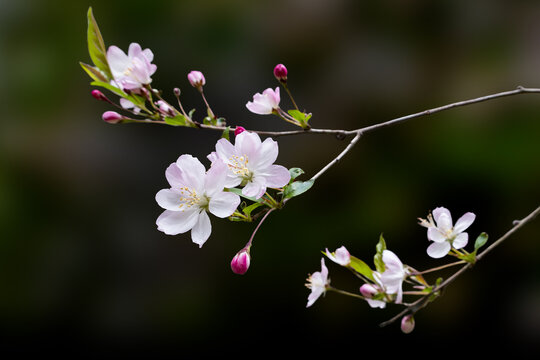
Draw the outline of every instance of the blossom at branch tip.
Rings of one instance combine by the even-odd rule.
[[[308,297],[307,307],[309,307],[324,293],[325,293],[330,281],[328,277],[328,270],[325,265],[324,258],[321,258],[321,271],[312,274],[308,277],[306,285],[312,291]]]
[[[347,266],[349,265],[351,260],[349,251],[343,246],[339,247],[334,253],[329,252],[328,248],[327,250],[326,248],[326,256],[334,262],[338,264],[343,266]]]
[[[107,60],[114,79],[113,85],[118,85],[124,90],[136,90],[141,88],[145,85],[150,84],[152,80],[151,77],[158,67],[151,63],[154,56],[150,49],[142,50],[141,46],[137,43],[131,43],[129,47],[127,56],[121,49],[116,46],[110,46],[107,52]]]
[[[114,111],[107,111],[103,113],[102,118],[105,121],[111,123],[117,123],[124,118],[122,115]]]
[[[228,140],[224,138],[220,139],[216,144],[216,151],[212,152],[208,157],[211,162],[220,161],[224,162],[228,169],[225,187],[232,188],[240,185],[244,186],[241,193],[246,196],[258,199],[262,197],[268,188],[280,188],[288,184],[290,180],[290,174],[286,167],[279,165],[273,165],[279,153],[277,142],[270,138],[265,139],[262,143],[258,134],[247,131],[244,131],[236,136],[234,145]]]
[[[171,187],[170,189],[162,189],[156,195],[156,202],[165,210],[158,218],[156,222],[158,229],[169,235],[176,235],[191,230],[192,241],[202,247],[211,234],[211,224],[207,211],[220,218],[226,218],[234,212],[240,203],[239,196],[231,192],[223,192],[227,174],[227,167],[223,162],[215,161],[207,172],[204,165],[197,159],[190,155],[181,155],[176,162],[171,164],[166,171],[166,177]]]
[[[385,271],[381,273],[373,272],[375,279],[376,277],[377,282],[381,284],[383,292],[389,295],[396,295],[395,301],[396,305],[401,303],[403,294],[402,288],[402,284],[405,278],[408,274],[403,264],[397,256],[396,254],[389,250],[383,250],[382,255],[382,260],[385,266]]]
[[[278,81],[282,82],[286,82],[288,73],[287,69],[283,64],[280,64],[276,65],[273,71],[275,77]]]
[[[468,212],[458,219],[454,227],[451,215],[449,210],[443,207],[437,207],[432,213],[428,215],[428,220],[420,219],[420,224],[428,229],[427,234],[428,239],[434,242],[427,248],[428,255],[433,258],[441,258],[448,254],[451,248],[460,249],[467,245],[468,239],[468,233],[464,232],[474,221],[476,216],[473,212]]]
[[[192,86],[198,89],[205,85],[206,81],[204,75],[199,71],[194,70],[190,72],[187,76],[188,80]]]
[[[279,108],[280,94],[279,87],[275,87],[277,88],[274,90],[270,88],[264,90],[262,94],[256,93],[253,97],[253,102],[247,102],[246,107],[253,113],[262,115],[271,114]]]

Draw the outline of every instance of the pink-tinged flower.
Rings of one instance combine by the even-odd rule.
[[[249,248],[244,248],[235,255],[231,262],[231,268],[234,273],[242,275],[246,273],[249,268],[250,264],[250,255]]]
[[[235,136],[237,136],[241,133],[247,130],[245,128],[241,126],[237,126],[234,131]]]
[[[314,273],[308,277],[306,285],[312,291],[308,297],[307,307],[309,307],[324,293],[325,293],[330,281],[328,278],[328,270],[325,264],[323,257],[321,260],[321,271]]]
[[[199,71],[191,71],[187,76],[188,79],[191,85],[196,88],[199,89],[206,84],[204,75]]]
[[[279,108],[280,94],[279,87],[274,90],[270,88],[264,90],[262,94],[256,93],[253,97],[253,102],[249,102],[245,105],[251,112],[262,115],[271,114]]]
[[[130,101],[126,99],[122,98],[120,98],[120,103],[121,107],[127,110],[132,110],[134,114],[139,114],[139,113],[141,109],[136,106]]]
[[[287,80],[287,76],[288,72],[286,67],[282,64],[277,64],[279,65],[276,65],[273,71],[275,78],[279,81],[284,82]]]
[[[223,191],[227,175],[227,168],[224,163],[216,161],[207,172],[199,160],[190,155],[181,155],[176,162],[171,164],[166,171],[166,176],[171,188],[160,190],[156,196],[157,203],[166,210],[158,218],[156,222],[158,229],[169,235],[176,235],[191,230],[192,241],[202,247],[211,234],[211,224],[207,211],[220,218],[225,218],[231,215],[240,203],[240,197],[233,193]]]
[[[391,251],[387,250],[383,250],[382,256],[382,260],[385,266],[385,271],[381,273],[375,272],[373,274],[377,281],[381,284],[383,292],[390,295],[396,294],[395,304],[401,304],[403,293],[402,288],[402,284],[407,274],[407,272],[399,258]]]
[[[343,246],[339,247],[334,253],[330,253],[328,249],[326,249],[326,256],[334,262],[338,264],[343,266],[347,266],[349,265],[351,260],[350,255],[350,254],[347,249]]]
[[[111,123],[117,123],[124,118],[122,115],[114,111],[107,111],[103,113],[102,118],[105,121]]]
[[[410,333],[414,330],[415,324],[414,317],[411,315],[407,315],[403,317],[401,323],[401,328],[402,332],[406,334]]]
[[[449,210],[443,207],[438,207],[429,215],[427,220],[420,219],[420,225],[427,227],[427,238],[433,242],[427,249],[428,255],[433,258],[441,258],[448,254],[451,248],[458,249],[463,248],[468,243],[468,235],[465,231],[474,221],[476,216],[473,212],[468,212],[458,219],[454,227],[452,223],[452,218]]]
[[[161,113],[167,116],[173,116],[175,115],[174,110],[171,106],[164,101],[162,100],[158,100],[155,104],[157,105]]]
[[[212,163],[216,161],[221,161],[226,164],[228,169],[225,187],[232,188],[243,184],[242,194],[248,197],[252,197],[258,199],[262,197],[268,188],[280,188],[288,184],[290,180],[290,174],[286,167],[279,165],[273,165],[278,155],[278,144],[270,138],[265,139],[262,143],[257,133],[245,131],[236,136],[234,145],[228,140],[224,138],[220,139],[216,144],[216,151],[211,153],[208,158]]]
[[[386,302],[381,300],[371,299],[382,292],[381,288],[378,286],[374,286],[376,285],[365,283],[367,284],[363,284],[360,288],[360,292],[365,299],[372,308],[385,308],[386,304]]]
[[[151,77],[158,67],[151,63],[153,59],[153,52],[149,49],[142,50],[139,44],[135,43],[131,43],[127,55],[119,48],[115,46],[110,46],[107,52],[107,59],[112,74],[114,78],[113,84],[120,86],[123,90],[136,90],[141,88],[145,85],[150,84],[152,80]]]

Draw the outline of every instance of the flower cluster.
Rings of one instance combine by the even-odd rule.
[[[280,188],[288,184],[290,180],[290,173],[285,167],[274,164],[278,154],[278,143],[268,137],[263,143],[258,134],[244,131],[235,136],[235,144],[224,138],[220,139],[216,145],[216,151],[207,156],[212,163],[208,172],[200,161],[190,155],[181,155],[176,162],[171,164],[167,169],[165,174],[170,187],[159,191],[156,196],[157,203],[166,210],[157,218],[158,230],[170,235],[174,235],[191,231],[192,241],[202,247],[211,234],[211,224],[207,212],[221,218],[229,217],[236,211],[240,201],[240,196],[230,190],[242,185],[241,193],[256,200],[261,199],[267,188]]]
[[[306,286],[312,290],[308,297],[308,308],[323,294],[328,291],[332,291],[364,299],[373,308],[385,308],[387,303],[403,304],[403,298],[405,294],[418,295],[431,295],[436,286],[427,284],[421,273],[404,264],[395,253],[387,249],[385,239],[381,236],[376,247],[376,254],[374,258],[375,269],[373,269],[363,261],[351,255],[344,245],[332,252],[327,249],[323,253],[327,258],[351,271],[365,282],[359,288],[358,293],[351,293],[331,287],[328,270],[322,258],[321,263],[322,270],[309,276]],[[471,253],[466,252],[464,248],[468,240],[468,235],[464,232],[472,223],[475,219],[475,215],[469,212],[464,215],[452,227],[452,219],[449,210],[443,207],[438,207],[428,216],[428,220],[420,219],[420,225],[428,228],[427,237],[433,242],[428,248],[428,255],[435,258],[440,258],[448,254],[455,256],[463,261],[457,263],[469,262],[474,263],[477,249],[488,239],[485,233],[481,234],[475,243],[475,250]],[[402,319],[401,326],[403,332],[408,333],[414,329],[414,318],[412,313],[407,315]],[[404,283],[410,283],[415,291],[407,292],[403,290]]]

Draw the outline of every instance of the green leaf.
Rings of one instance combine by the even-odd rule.
[[[477,238],[474,245],[475,251],[475,252],[480,248],[486,244],[488,239],[488,234],[484,232],[482,232]]]
[[[92,81],[91,85],[105,88],[110,91],[119,96],[124,98],[129,99],[129,95],[122,90],[106,82],[100,81]]]
[[[366,263],[359,259],[353,256],[350,257],[351,262],[350,263],[350,267],[356,271],[358,273],[373,281],[375,281],[373,277],[373,271]]]
[[[376,269],[379,273],[381,273],[385,271],[385,267],[384,263],[382,259],[382,254],[385,249],[386,251],[386,244],[383,236],[381,233],[379,240],[379,241],[376,246],[376,254],[374,257],[374,262]]]
[[[259,199],[254,199],[256,198],[246,196],[242,194],[242,189],[234,188],[227,188],[226,191],[234,193],[242,197],[247,199],[258,203],[262,203],[263,202],[263,198],[262,197]]]
[[[247,216],[249,217],[252,215],[250,215],[252,211],[261,206],[265,204],[262,203],[254,203],[242,209],[243,213]]]
[[[230,140],[230,135],[229,137],[230,130],[230,126],[228,126],[223,132],[221,138],[225,138],[226,140]]]
[[[180,114],[173,117],[165,117],[164,121],[165,121],[166,124],[174,126],[186,126],[186,119],[184,115],[183,115]]]
[[[294,109],[292,110],[288,110],[289,115],[290,115],[301,124],[306,125],[309,120],[312,116],[312,114],[311,113],[307,114],[298,110]]]
[[[314,182],[314,180],[309,180],[304,182],[300,181],[296,181],[288,185],[284,188],[283,195],[285,199],[294,197],[299,195],[307,191],[313,186]]]
[[[88,22],[87,38],[88,44],[88,48],[90,56],[95,66],[103,72],[108,79],[112,79],[112,75],[108,63],[106,55],[107,50],[106,50],[104,42],[95,19],[92,12],[92,8],[90,7],[87,14]]]
[[[94,81],[106,83],[107,79],[103,72],[96,67],[80,62],[81,66]]]
[[[197,109],[191,109],[188,114],[189,118],[192,119],[193,119],[193,115],[196,110]]]
[[[289,170],[291,178],[291,181],[298,177],[299,175],[304,174],[304,171],[300,168],[293,168],[289,169]]]
[[[214,125],[212,119],[212,118],[207,116],[207,118],[206,116],[203,120],[203,124],[208,125]]]

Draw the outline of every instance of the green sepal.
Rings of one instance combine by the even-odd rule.
[[[373,270],[363,261],[353,256],[350,256],[350,262],[349,266],[355,271],[361,275],[362,275],[370,280],[375,281],[374,277],[373,276]]]
[[[105,44],[96,21],[93,15],[91,6],[89,7],[87,15],[88,21],[87,38],[89,54],[94,64],[97,68],[103,72],[107,79],[111,79],[112,75],[107,61]]]
[[[221,136],[221,138],[223,138],[229,141],[230,141],[230,126],[227,126],[223,132]]]
[[[374,257],[374,262],[376,269],[379,273],[383,273],[385,271],[385,267],[384,263],[382,259],[382,254],[385,249],[386,251],[386,244],[383,235],[381,234],[379,238],[379,241],[376,246],[376,253]]]
[[[290,183],[299,176],[305,173],[301,168],[298,168],[297,167],[289,169],[289,174],[290,172],[291,179]]]
[[[300,181],[296,181],[284,187],[283,194],[283,198],[285,199],[294,197],[299,195],[302,194],[307,191],[312,187],[314,183],[313,179],[304,182]]]

